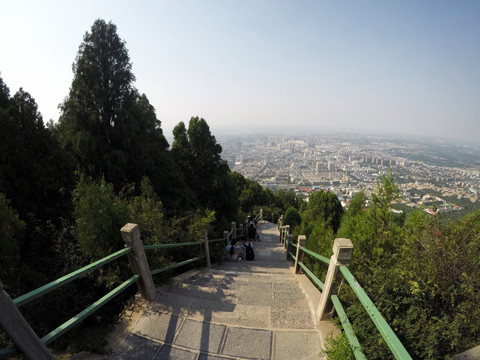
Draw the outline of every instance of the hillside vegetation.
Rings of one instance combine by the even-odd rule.
[[[315,193],[303,210],[298,213],[293,209],[286,210],[285,222],[291,225],[294,235],[307,234],[307,248],[330,257],[335,237],[350,238],[355,248],[349,268],[414,359],[449,359],[454,355],[480,344],[480,283],[480,212],[474,212],[454,222],[444,223],[440,218],[430,216],[423,211],[417,210],[408,216],[391,211],[391,204],[400,194],[390,175],[383,177],[377,184],[377,190],[369,207],[365,207],[365,194],[361,192],[355,196],[348,210],[344,213],[335,195],[327,192]],[[368,359],[389,359],[393,357],[365,310],[348,286],[342,286],[340,297]],[[325,277],[326,267],[308,258],[304,260],[320,279]]]

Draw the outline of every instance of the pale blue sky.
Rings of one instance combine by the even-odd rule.
[[[116,24],[119,36],[126,41],[136,78],[135,86],[141,93],[145,93],[156,110],[166,135],[170,135],[174,125],[198,115],[206,119],[214,134],[229,129],[245,130],[294,128],[316,132],[330,131],[413,134],[473,140],[480,144],[480,1],[282,1],[278,0],[158,1],[89,1],[44,1],[0,0],[0,73],[13,94],[21,86],[34,97],[45,120],[58,119],[58,105],[68,93],[73,76],[71,68],[84,35],[98,17]]]

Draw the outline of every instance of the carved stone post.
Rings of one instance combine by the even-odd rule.
[[[225,246],[227,246],[229,243],[230,242],[228,236],[229,233],[226,229],[223,233],[223,237],[225,240],[225,244],[226,242]]]
[[[205,253],[207,265],[208,268],[211,268],[210,252],[209,250],[208,235],[206,231],[203,242],[204,240]]]
[[[303,262],[304,254],[304,252],[299,248],[307,246],[306,245],[306,235],[298,235],[296,255],[294,268],[295,272],[296,273],[300,273],[301,268],[300,267],[298,263]]]
[[[333,255],[331,256],[328,270],[325,281],[324,288],[322,292],[317,312],[320,321],[328,318],[332,314],[334,309],[330,297],[337,294],[343,278],[342,274],[338,270],[341,265],[348,265],[353,253],[353,245],[349,239],[343,238],[338,238],[334,240],[333,251]]]
[[[55,360],[56,358],[50,352],[24,318],[8,294],[4,291],[2,282],[0,280],[0,326],[11,339],[16,346],[28,359],[35,360]]]
[[[284,246],[284,250],[286,247],[286,242],[288,235],[290,231],[290,225],[285,225],[284,228],[284,230],[282,242]]]
[[[236,222],[231,222],[231,227],[233,231],[232,234],[232,239],[236,240],[237,239],[236,228]]]
[[[132,247],[132,252],[128,254],[128,256],[133,272],[140,275],[139,281],[137,279],[137,284],[142,295],[142,296],[148,300],[153,300],[155,296],[155,288],[149,267],[142,241],[140,237],[140,227],[136,224],[129,223],[121,228],[121,234],[126,247]]]

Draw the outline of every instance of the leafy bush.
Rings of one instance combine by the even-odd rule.
[[[326,348],[322,351],[320,355],[322,356],[326,355],[329,360],[353,360],[355,359],[346,335],[342,332],[334,338],[333,334],[329,334],[326,339]]]

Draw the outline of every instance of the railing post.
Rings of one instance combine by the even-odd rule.
[[[133,272],[141,276],[137,282],[141,295],[148,300],[153,300],[155,296],[155,288],[153,280],[146,256],[142,241],[140,235],[140,227],[136,224],[129,223],[121,228],[121,234],[126,247],[132,247],[132,252],[128,254],[128,256]]]
[[[285,253],[286,257],[285,260],[288,261],[289,259],[289,250],[291,246],[293,239],[292,235],[289,234],[287,240],[287,244]]]
[[[307,246],[306,245],[306,235],[299,235],[297,241],[297,245],[295,262],[294,269],[295,273],[300,273],[300,269],[299,262],[303,262],[304,254],[304,252],[299,248]]]
[[[211,264],[210,255],[208,239],[208,234],[209,233],[205,232],[204,241],[205,251],[207,266],[209,268],[211,268]]]
[[[320,300],[317,311],[318,320],[323,320],[332,315],[334,308],[331,299],[331,295],[336,295],[343,279],[342,275],[338,270],[341,265],[348,265],[353,253],[353,245],[349,239],[343,238],[338,238],[334,240],[333,251],[333,255],[331,256],[329,266]]]
[[[35,360],[37,359],[42,360],[46,359],[51,360],[57,359],[50,352],[24,318],[10,297],[3,289],[3,284],[0,280],[0,327],[12,340],[16,346],[28,359]]]
[[[282,239],[282,243],[285,250],[286,247],[286,240],[288,235],[290,231],[290,225],[286,225],[282,228],[284,228],[283,238]]]
[[[229,233],[226,229],[223,233],[223,238],[224,238],[226,243],[225,245],[226,247],[229,243],[228,233],[229,235]]]
[[[232,239],[236,240],[237,239],[236,228],[236,222],[231,222],[231,227],[233,231],[232,234]]]

